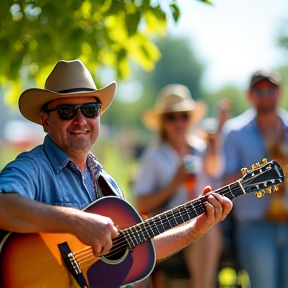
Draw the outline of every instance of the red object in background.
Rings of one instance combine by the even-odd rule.
[[[194,173],[190,174],[189,174],[186,179],[185,182],[185,186],[187,190],[187,191],[191,191],[193,189],[196,182],[196,174]]]

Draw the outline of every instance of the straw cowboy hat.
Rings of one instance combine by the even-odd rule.
[[[107,109],[115,97],[116,87],[116,82],[114,81],[101,89],[97,89],[94,81],[90,73],[83,63],[79,60],[66,61],[62,60],[57,62],[51,73],[49,75],[45,83],[45,89],[33,88],[26,90],[20,95],[18,103],[20,111],[25,118],[37,124],[41,124],[40,113],[44,104],[52,100],[61,98],[82,97],[94,96],[99,98],[102,104],[101,107],[101,115]]]
[[[166,113],[181,112],[188,112],[191,116],[191,124],[195,125],[197,123],[203,118],[206,112],[207,108],[206,104],[202,101],[196,102],[192,97],[189,90],[186,86],[179,84],[171,84],[164,87],[160,92],[154,108],[149,109],[145,111],[142,118],[144,125],[148,128],[152,130],[159,130],[160,124],[161,116]]]

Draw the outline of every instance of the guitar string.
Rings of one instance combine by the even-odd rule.
[[[115,239],[113,243],[114,244],[110,253],[109,253],[104,256],[110,256],[110,257],[114,255],[120,251],[124,249],[123,248],[127,247],[127,242],[123,234],[122,234]],[[150,226],[151,223],[155,225],[156,227],[156,222],[153,222],[151,221],[146,230],[147,233],[151,233],[151,231],[157,231]],[[222,190],[224,191],[221,191],[223,195],[230,193],[233,194],[234,191],[241,190],[239,187],[236,189],[228,189],[231,191],[225,192],[223,188]],[[164,226],[168,223],[171,218],[165,217],[165,221],[161,221],[161,218],[160,221],[163,226]],[[200,207],[200,205],[202,209],[203,205],[203,202],[200,202],[200,204],[193,206],[195,207],[189,207],[192,208],[194,210]],[[183,205],[191,206],[195,200],[194,200],[189,203],[187,203]],[[174,217],[174,215],[172,215],[172,216],[174,220],[180,217],[182,218],[182,216],[181,215]],[[183,207],[179,207],[176,212],[180,214],[180,210],[184,208]],[[187,210],[187,207],[184,207],[186,213],[189,212],[189,210]],[[145,222],[138,223],[144,225],[149,223]],[[123,246],[118,247],[118,250],[114,248],[117,248],[115,247],[120,245],[119,244]],[[199,215],[195,215],[194,217],[190,218],[187,221],[190,219],[192,219],[197,216]],[[132,227],[121,230],[124,231],[131,228]],[[132,231],[133,232],[129,234],[135,235],[136,234]],[[205,202],[205,195],[202,200]],[[202,212],[201,214],[204,212],[200,211],[197,211],[197,213]],[[150,235],[148,238],[152,238]],[[152,216],[151,220],[153,218]],[[240,195],[236,196],[237,197]],[[136,233],[137,235],[137,230]],[[139,244],[141,243],[136,243]],[[197,198],[196,200],[198,200]],[[138,234],[137,236],[139,236]],[[205,207],[204,208],[205,210]],[[191,212],[191,209],[190,211]],[[154,236],[154,233],[153,234]],[[143,237],[143,234],[142,235]],[[121,242],[118,242],[119,241]]]
[[[190,218],[187,221],[201,215],[197,213],[203,212],[201,214],[205,212],[205,204],[204,204],[206,197],[202,196],[189,202],[181,205],[175,210],[169,214],[169,212],[162,213],[168,216],[163,219],[158,218],[161,214],[155,216],[145,221],[138,223],[139,227],[142,223],[142,226],[146,224],[147,228],[145,232],[147,233],[148,239],[152,238],[149,233],[158,232],[150,226],[153,224],[156,226],[160,224],[166,228],[165,225],[169,224],[170,220],[178,221],[175,219],[179,219],[183,220],[182,214],[176,215],[174,213],[180,213],[182,208],[185,213],[190,215],[191,211],[197,214],[191,218],[188,216]],[[112,241],[113,245],[111,251],[104,256],[110,257],[120,252],[123,248],[127,247],[127,242],[125,238],[124,234],[122,234],[116,238]],[[213,191],[213,193],[217,191],[222,190],[220,195],[233,194],[233,192],[242,191],[238,183],[232,183],[238,186],[234,188],[232,187],[226,186],[217,190]],[[88,256],[84,254],[88,251],[82,251],[85,250],[92,252],[92,247],[87,248],[74,253],[74,256],[81,262]],[[136,232],[131,231],[130,235],[134,236],[134,237],[138,243],[136,236],[135,235],[139,237],[137,229]],[[121,230],[124,231],[130,229],[130,231],[132,227]],[[200,202],[195,205],[193,205],[193,202]],[[204,211],[200,210],[198,208],[204,208]],[[96,256],[90,254],[93,258]],[[84,259],[80,258],[84,255]],[[154,218],[157,220],[153,221],[153,219]],[[178,225],[184,223],[184,222],[178,224]],[[169,228],[163,231],[169,230]],[[90,258],[86,260],[87,262]]]
[[[176,219],[182,218],[181,220],[184,220],[180,213],[179,216],[178,216],[173,213],[179,213],[184,209],[189,219],[179,224],[181,224],[196,217],[200,215],[199,212],[204,213],[205,211],[205,202],[206,196],[202,196],[189,202],[181,205],[176,209],[172,209],[170,214],[166,212],[162,213],[162,215],[166,214],[164,219],[160,218],[161,214],[155,216],[151,218],[146,221],[141,222],[132,227],[126,228],[121,231],[125,233],[125,231],[129,230],[133,233],[128,233],[136,239],[137,245],[140,244],[135,235],[139,237],[137,229],[136,232],[131,231],[132,228],[138,225],[147,226],[146,232],[148,237],[146,238],[150,239],[154,237],[154,231],[158,236],[159,232],[156,225],[160,223],[164,228],[171,220],[171,218],[178,223]],[[104,256],[110,257],[115,255],[127,247],[128,242],[123,234],[112,240],[113,245],[111,251]],[[242,194],[235,196],[234,193],[237,192],[242,191],[242,190],[238,182],[233,183],[211,192],[217,193],[224,196],[230,194],[235,198]],[[189,218],[188,214],[191,214],[191,207],[197,215],[192,215],[194,217]],[[248,181],[243,181],[243,186],[247,182],[246,186],[250,181],[250,184],[253,180],[252,178]],[[81,255],[81,250],[73,254],[76,255],[80,254],[80,259]],[[204,208],[204,211],[201,210],[197,211],[197,208]],[[194,202],[199,202],[199,203],[193,206]],[[154,224],[156,230],[150,225]],[[173,226],[163,231],[170,230],[168,229],[175,227]],[[144,234],[143,232],[141,236],[145,238]],[[153,236],[149,235],[152,231]],[[132,243],[133,247],[137,246]],[[92,253],[93,259],[95,257]],[[153,219],[157,219],[154,222]],[[89,249],[92,251],[92,248]],[[116,247],[120,245],[120,247]]]

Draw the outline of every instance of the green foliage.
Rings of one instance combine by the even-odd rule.
[[[249,108],[250,106],[246,98],[245,93],[244,91],[239,89],[239,88],[227,86],[220,90],[216,92],[211,93],[206,99],[209,108],[208,115],[212,117],[216,117],[218,112],[217,104],[220,100],[225,98],[228,99],[232,102],[231,117],[233,117],[239,115]]]
[[[6,57],[0,57],[0,85],[9,85],[9,97],[18,96],[20,91],[28,85],[27,81],[32,78],[39,87],[43,87],[47,73],[59,59],[81,59],[91,72],[105,66],[112,66],[120,78],[126,77],[129,73],[128,59],[132,59],[141,64],[144,69],[151,69],[160,56],[155,46],[149,40],[155,35],[164,35],[166,26],[166,14],[162,9],[158,1],[138,0],[128,0],[124,1],[114,0],[103,0],[99,1],[87,0],[63,0],[59,1],[45,0],[38,1],[34,0],[1,0],[0,21],[0,53]],[[173,7],[177,7],[176,3]]]
[[[205,98],[201,88],[201,81],[204,68],[202,64],[193,53],[188,42],[182,38],[167,37],[155,42],[161,54],[161,59],[155,65],[155,69],[149,72],[141,71],[136,66],[133,70],[133,74],[129,81],[137,81],[140,87],[125,89],[125,91],[118,89],[117,96],[110,107],[103,115],[102,122],[106,123],[113,127],[125,127],[143,129],[141,118],[142,113],[148,108],[152,107],[155,103],[155,99],[158,93],[165,85],[173,83],[178,83],[186,85],[190,90],[193,98],[197,100]],[[136,101],[125,102],[121,100],[122,96],[121,93],[129,94],[131,100],[135,99],[134,95],[141,93]],[[126,84],[120,82],[119,87]]]
[[[151,82],[151,84],[157,93],[166,85],[173,83],[176,83],[186,85],[189,89],[194,99],[198,100],[203,99],[203,95],[201,87],[201,81],[204,69],[204,65],[199,60],[191,48],[191,44],[184,38],[167,37],[157,40],[156,45],[158,46],[162,56],[160,60],[156,63],[155,68],[151,73],[146,73]]]
[[[288,36],[287,29],[288,19],[284,19],[281,24],[281,25],[278,30],[278,42],[279,46],[283,48],[287,51],[288,51]]]

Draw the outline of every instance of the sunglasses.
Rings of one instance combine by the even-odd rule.
[[[187,121],[189,118],[189,114],[187,113],[167,113],[163,115],[163,119],[169,121],[169,122],[173,122],[177,120],[178,119],[185,121]]]
[[[73,119],[76,115],[79,108],[84,117],[89,118],[94,118],[98,116],[101,109],[101,103],[97,102],[92,102],[94,103],[87,103],[82,105],[72,104],[66,104],[60,105],[55,108],[51,109],[43,109],[44,112],[49,114],[50,113],[54,111],[57,111],[58,115],[61,120],[69,120]]]
[[[256,88],[252,89],[252,93],[256,96],[258,97],[262,97],[266,96],[270,97],[270,98],[274,96],[277,90],[276,88],[272,87],[268,88],[266,88],[258,89]]]

